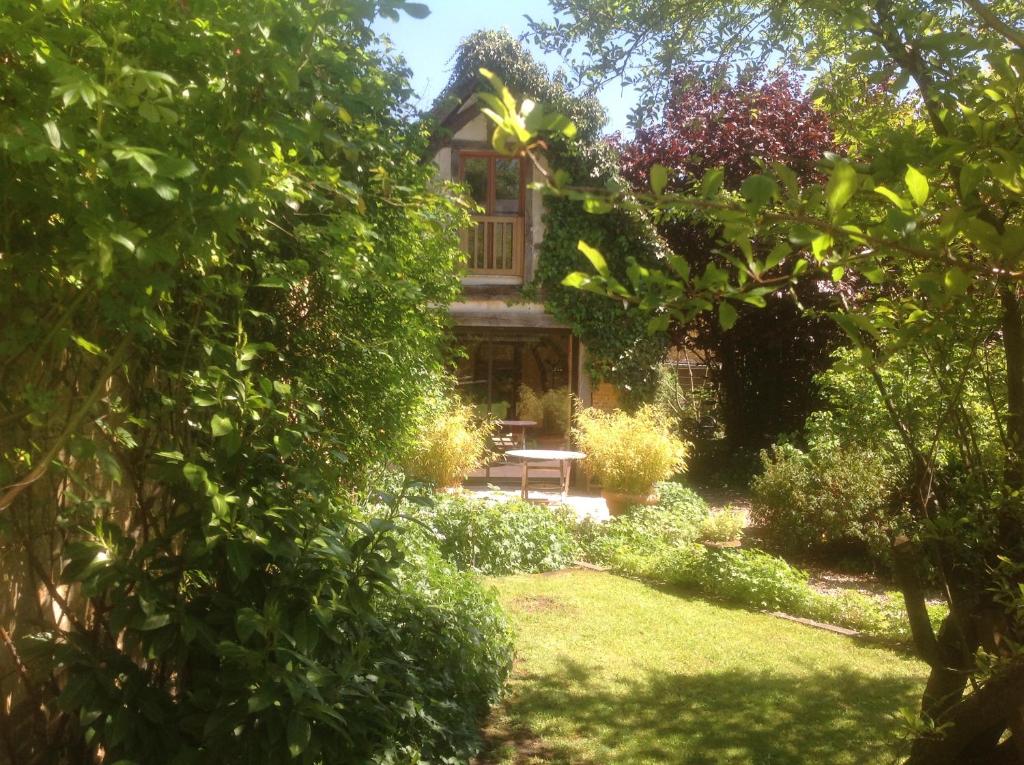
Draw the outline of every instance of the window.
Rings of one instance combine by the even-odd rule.
[[[461,152],[460,178],[467,187],[472,198],[484,210],[484,214],[474,216],[475,226],[463,233],[463,249],[467,252],[469,273],[474,274],[501,275],[522,277],[523,273],[525,189],[525,164],[521,158],[508,158],[493,153],[475,152]]]

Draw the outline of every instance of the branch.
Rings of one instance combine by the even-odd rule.
[[[1018,29],[1000,18],[981,0],[964,0],[965,5],[969,7],[977,14],[987,27],[999,34],[1019,47],[1024,49],[1024,31]]]
[[[7,509],[25,489],[44,475],[48,469],[51,462],[64,445],[67,439],[75,432],[104,391],[106,385],[115,370],[121,363],[129,344],[129,337],[126,336],[109,359],[99,376],[98,381],[81,406],[71,417],[64,429],[48,450],[40,459],[36,467],[20,480],[6,487],[7,491],[0,497],[0,510]]]

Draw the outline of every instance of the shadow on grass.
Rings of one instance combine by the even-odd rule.
[[[877,678],[850,671],[793,676],[753,670],[691,675],[651,673],[631,680],[594,682],[589,667],[564,658],[558,672],[524,675],[506,706],[509,722],[521,731],[532,729],[531,746],[505,762],[535,763],[538,750],[544,752],[540,761],[560,763],[656,763],[777,765],[803,763],[894,763],[900,742],[892,713],[915,702],[917,689],[913,681],[900,678]],[[578,747],[566,743],[565,738],[578,742]],[[546,729],[554,717],[558,722]]]

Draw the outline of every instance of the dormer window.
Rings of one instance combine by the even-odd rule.
[[[526,167],[523,159],[506,157],[492,152],[462,152],[460,154],[459,178],[466,185],[473,200],[484,210],[483,214],[474,215],[475,227],[463,232],[462,243],[468,257],[469,274],[523,277],[525,214],[525,189]]]

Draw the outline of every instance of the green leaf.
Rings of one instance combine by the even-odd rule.
[[[584,273],[576,271],[569,274],[562,280],[561,284],[567,287],[579,289],[590,283],[591,277]]]
[[[609,271],[606,260],[598,250],[592,247],[580,239],[577,246],[579,250],[590,262],[598,273],[606,277],[609,273]]]
[[[595,198],[586,198],[583,203],[584,210],[588,213],[597,215],[606,214],[612,210],[612,205],[608,202],[604,200]]]
[[[903,198],[885,186],[878,186],[874,188],[874,192],[883,196],[895,205],[900,211],[908,212],[912,209],[909,201]]]
[[[668,180],[668,169],[664,166],[660,164],[656,164],[651,167],[650,174],[650,184],[652,189],[655,194],[660,195],[666,187]]]
[[[234,428],[232,421],[228,417],[220,415],[213,415],[211,423],[211,430],[213,437],[221,437],[231,432]]]
[[[102,355],[103,351],[101,347],[94,343],[80,336],[73,336],[72,340],[80,347],[87,352],[93,355]]]
[[[155,614],[145,618],[137,628],[141,631],[152,631],[163,627],[170,623],[171,619],[170,614]]]
[[[944,276],[944,282],[947,292],[952,295],[961,295],[965,294],[971,282],[971,277],[957,266],[947,271]]]
[[[720,191],[724,182],[724,168],[718,167],[710,170],[706,172],[702,179],[701,186],[701,195],[703,199],[708,199],[717,195]]]
[[[307,719],[295,711],[289,719],[287,730],[287,739],[289,752],[293,758],[298,756],[305,750],[309,743],[311,736],[311,728]]]
[[[927,178],[918,170],[909,164],[904,179],[913,200],[919,207],[924,205],[928,198],[929,194],[929,184]]]
[[[852,197],[857,190],[858,178],[857,172],[849,162],[839,161],[833,170],[826,188],[826,197],[829,210],[834,214],[843,208]]]
[[[431,12],[428,6],[422,3],[413,2],[411,3],[406,3],[402,8],[410,17],[418,19],[423,19],[428,17]]]
[[[765,175],[758,174],[748,177],[741,186],[740,193],[750,204],[754,209],[758,209],[770,203],[778,194],[778,186],[775,180]]]
[[[51,121],[47,121],[43,126],[49,140],[54,149],[59,150],[61,147],[62,141],[60,133],[55,122]]]
[[[719,323],[724,330],[729,330],[734,326],[738,318],[738,314],[736,310],[730,303],[724,301],[719,304],[718,313]]]

